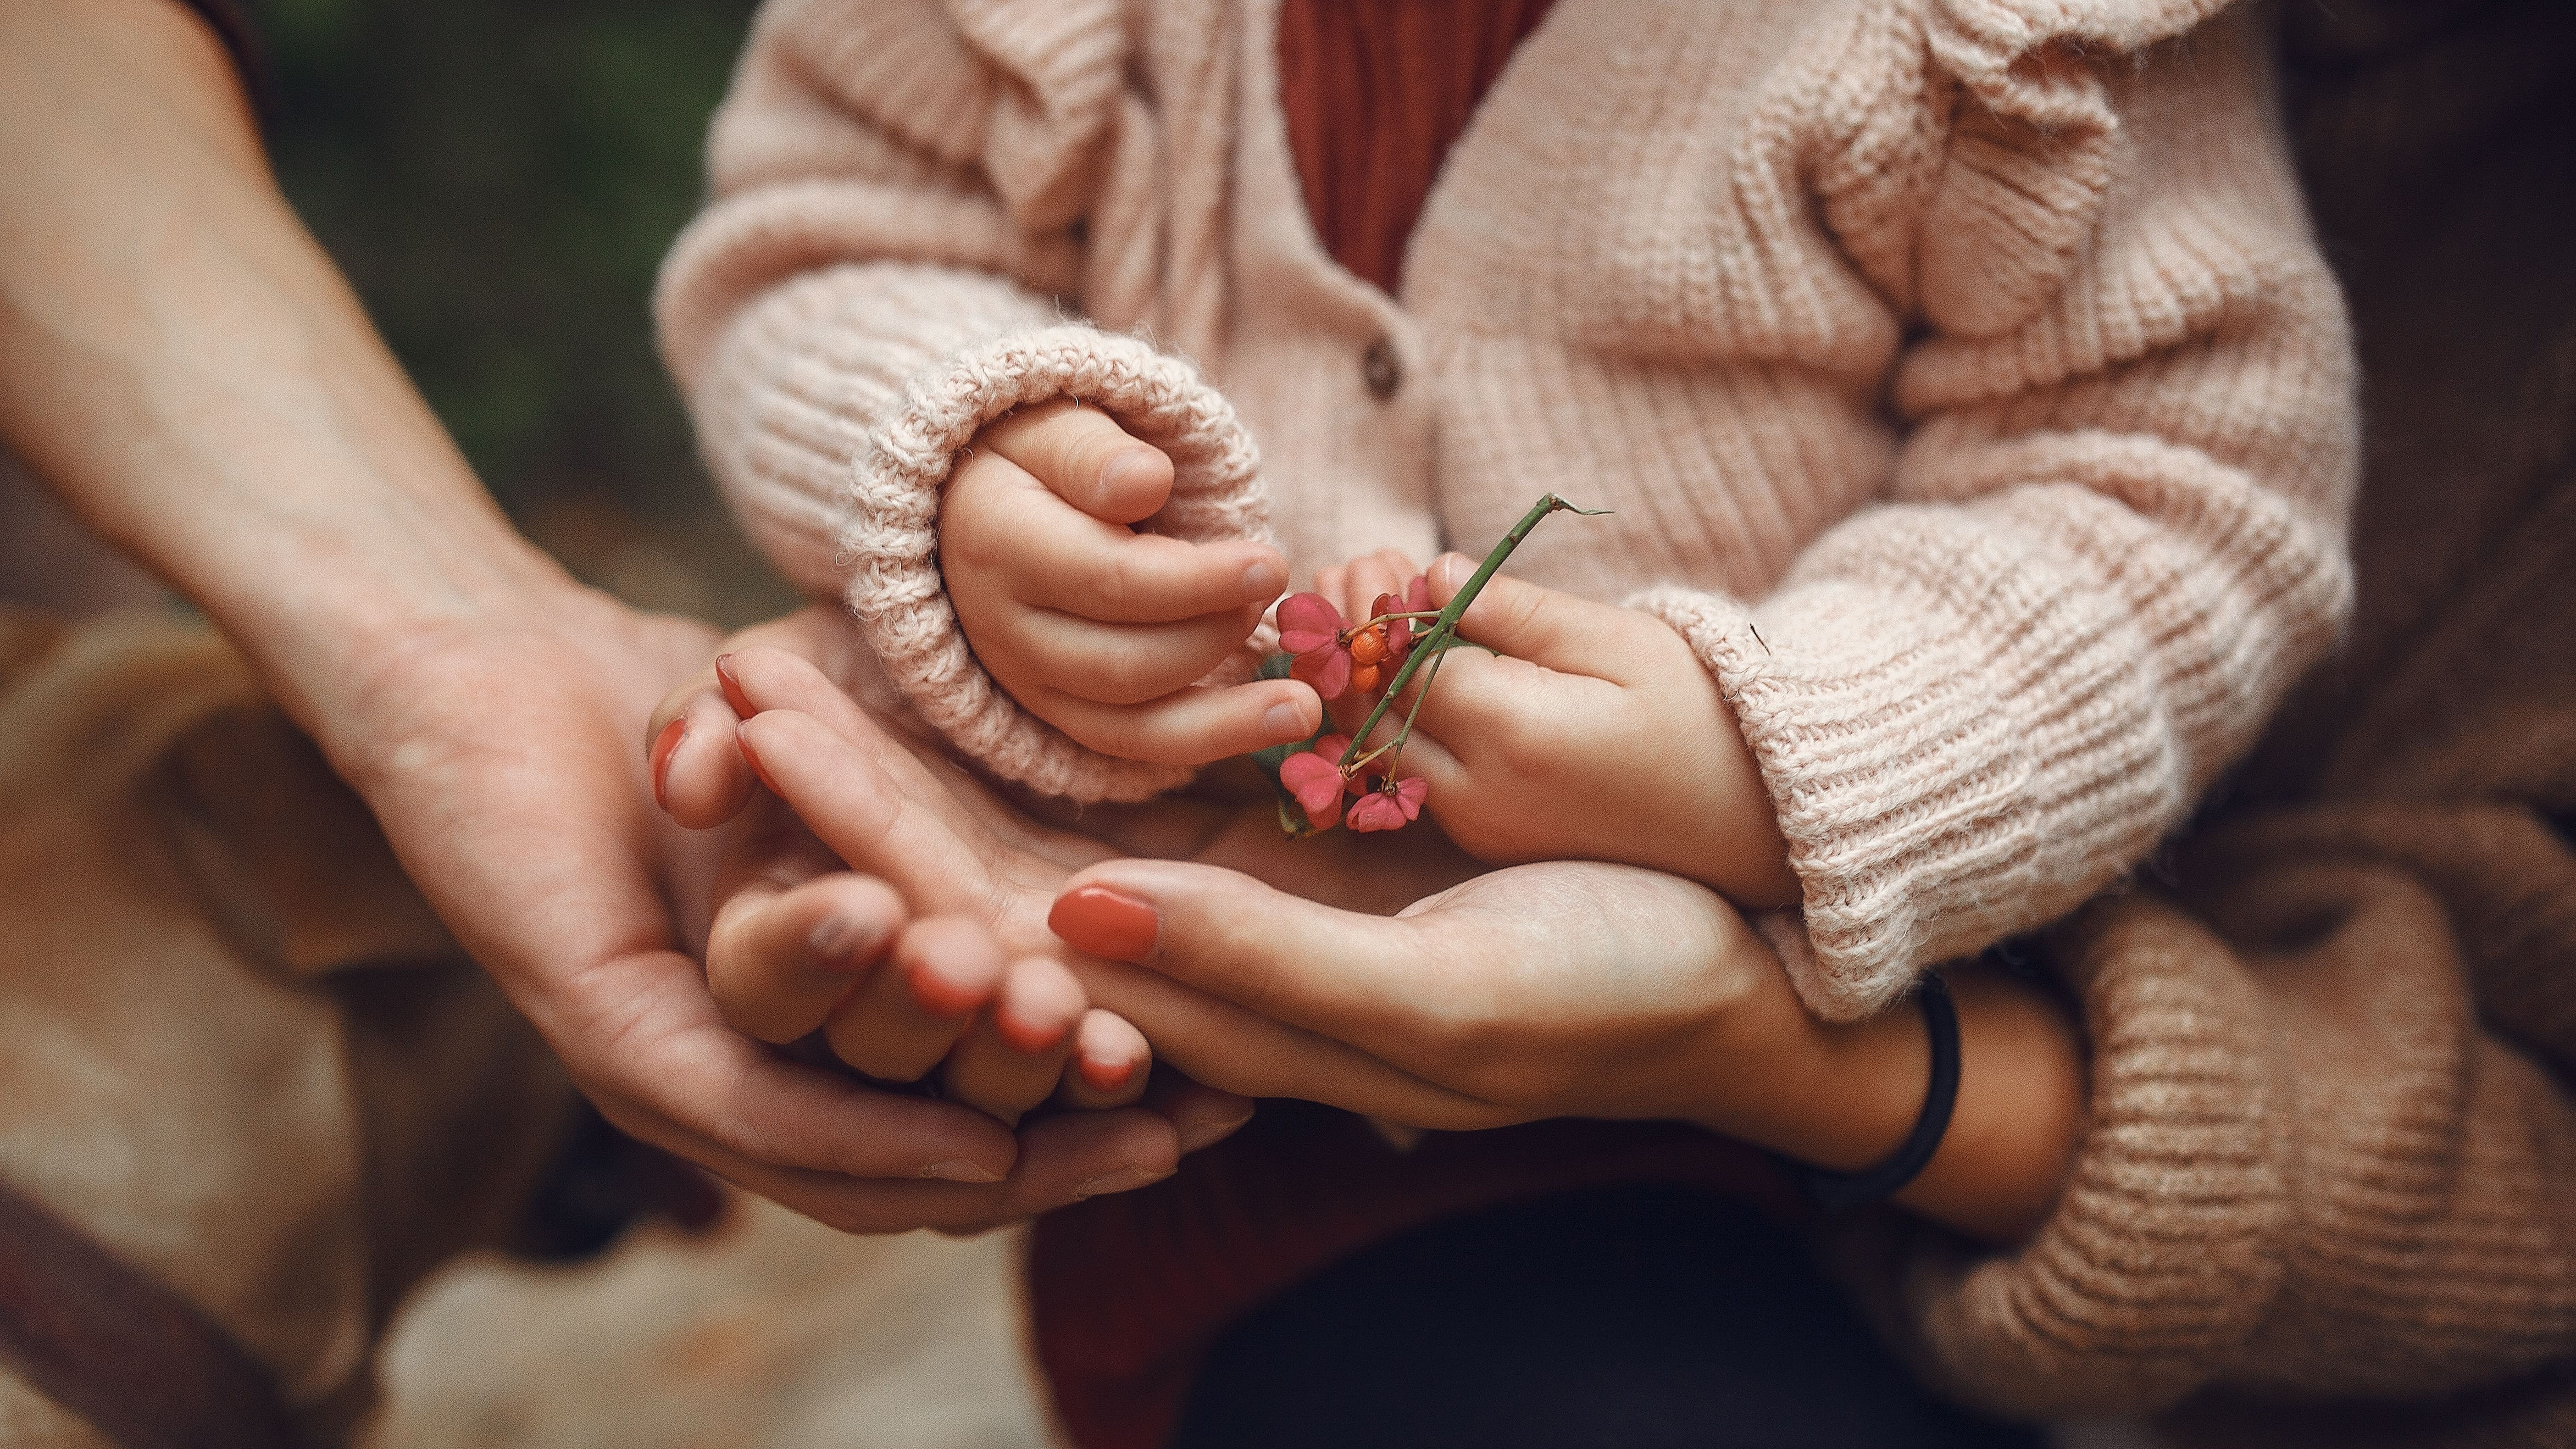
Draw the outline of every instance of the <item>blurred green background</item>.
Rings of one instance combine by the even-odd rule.
[[[737,625],[782,611],[794,598],[741,540],[698,463],[683,412],[654,353],[647,302],[657,263],[702,196],[704,130],[748,29],[750,0],[252,0],[277,81],[269,142],[285,190],[356,286],[384,334],[485,480],[521,527],[583,577],[639,603]]]

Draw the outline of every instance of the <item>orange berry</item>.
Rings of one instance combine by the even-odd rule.
[[[1352,688],[1364,692],[1374,690],[1379,682],[1380,671],[1375,664],[1356,666],[1352,672],[1350,681]]]
[[[1351,636],[1349,646],[1354,663],[1361,666],[1375,666],[1387,655],[1387,646],[1382,627],[1371,626],[1355,631]]]

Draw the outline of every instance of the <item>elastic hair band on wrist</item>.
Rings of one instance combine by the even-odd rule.
[[[1844,1174],[1797,1164],[1795,1173],[1809,1198],[1828,1212],[1844,1212],[1888,1200],[1914,1180],[1937,1153],[1953,1114],[1959,1082],[1961,1051],[1957,1013],[1940,975],[1933,973],[1924,976],[1918,995],[1931,1048],[1931,1071],[1925,1099],[1912,1131],[1893,1153],[1873,1166]]]

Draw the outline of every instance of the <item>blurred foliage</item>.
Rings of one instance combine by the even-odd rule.
[[[647,302],[656,266],[702,196],[702,139],[748,27],[750,0],[253,0],[278,85],[269,138],[284,189],[353,282],[387,339],[487,483],[524,530],[582,575],[641,603],[737,624],[780,611],[793,598],[741,541],[698,464],[683,413],[653,350]]]

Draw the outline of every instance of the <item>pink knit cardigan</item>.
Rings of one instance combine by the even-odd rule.
[[[1307,224],[1277,101],[1271,0],[770,0],[713,133],[713,202],[674,248],[656,299],[665,352],[691,403],[710,465],[754,539],[806,590],[840,594],[916,709],[994,772],[1073,798],[1132,798],[1173,783],[1172,773],[1092,755],[1017,707],[975,665],[945,599],[935,554],[939,484],[981,423],[1037,396],[1091,399],[1177,452],[1182,493],[1160,527],[1187,538],[1276,534],[1298,575],[1368,549],[1481,551],[1545,489],[1616,514],[1545,529],[1514,557],[1524,578],[1650,611],[1688,638],[1732,702],[1776,803],[1805,901],[1769,931],[1814,1010],[1848,1020],[1901,996],[1920,969],[2064,913],[2135,865],[2248,742],[2285,688],[2332,641],[2350,594],[2343,531],[2356,468],[2354,388],[2344,315],[2289,174],[2258,32],[2215,0],[1563,0],[1514,57],[1444,166],[1392,298],[1334,265]]]

